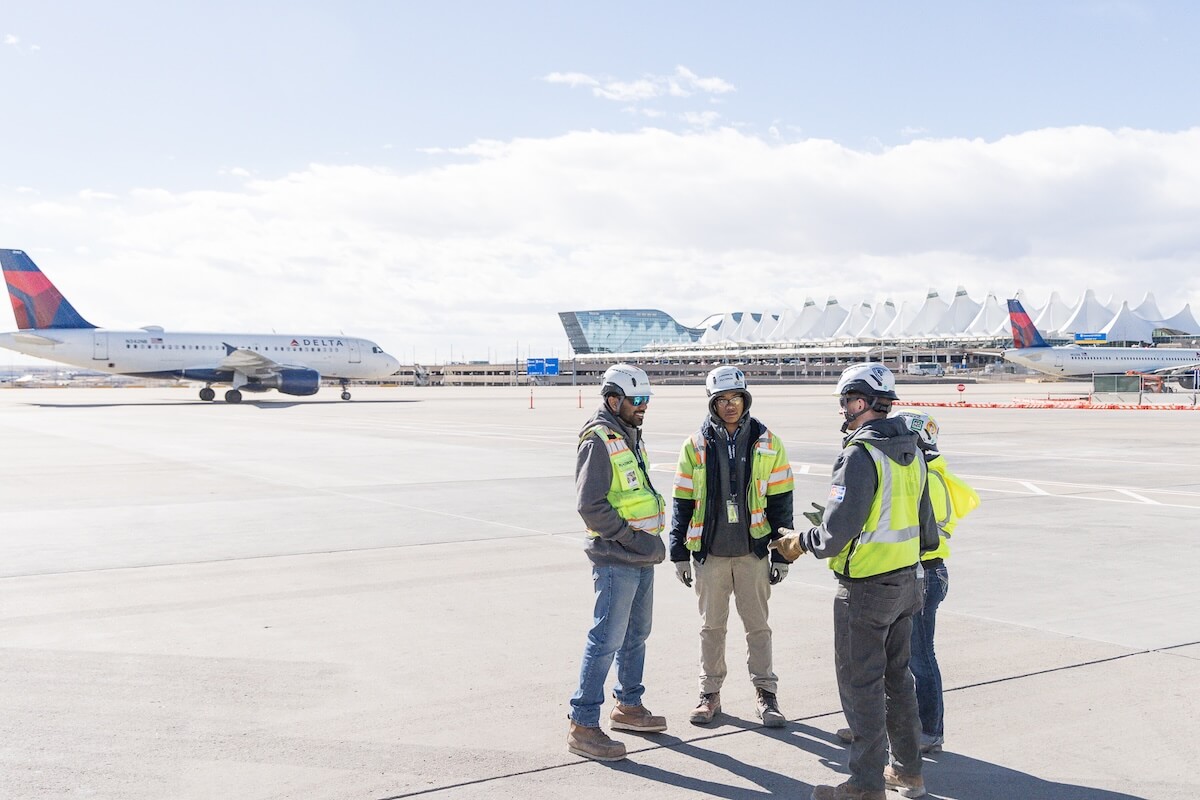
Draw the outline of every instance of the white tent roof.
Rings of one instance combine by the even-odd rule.
[[[1067,321],[1059,330],[1059,334],[1067,334],[1100,332],[1113,318],[1114,314],[1097,300],[1094,290],[1088,289],[1076,307]]]
[[[805,337],[810,329],[819,321],[823,308],[816,305],[815,301],[810,296],[805,302],[793,325],[786,330],[783,341],[798,341]]]
[[[702,344],[713,344],[731,341],[730,335],[738,325],[730,313],[723,314],[718,322],[705,330],[699,341]]]
[[[881,338],[883,333],[897,316],[897,310],[892,300],[888,299],[875,305],[871,316],[867,323],[859,332],[859,336],[865,338]]]
[[[1157,325],[1153,322],[1148,321],[1137,315],[1130,309],[1127,302],[1122,302],[1119,310],[1108,324],[1100,331],[1106,335],[1107,342],[1138,342],[1151,343],[1153,339],[1152,334]]]
[[[964,333],[971,335],[982,336],[1000,335],[1009,321],[1007,305],[1001,305],[999,300],[994,293],[989,292],[979,309],[974,319],[966,326]]]
[[[789,307],[779,314],[771,330],[766,332],[763,341],[767,341],[772,342],[785,340],[785,334],[788,329],[796,320],[797,316],[797,312],[793,309]]]
[[[1026,305],[1026,309],[1038,330],[1042,332],[1044,336],[1057,336],[1059,332],[1071,317],[1073,307],[1064,302],[1057,291],[1053,291],[1048,302],[1040,314],[1033,314]]]
[[[1193,335],[1200,335],[1200,323],[1197,322],[1190,309],[1190,304],[1186,304],[1176,315],[1159,321],[1158,325],[1159,327],[1182,331],[1185,333]]]
[[[849,311],[841,307],[835,297],[829,296],[820,318],[807,333],[804,338],[807,340],[828,339],[834,334],[849,315]]]
[[[912,321],[901,334],[905,336],[918,336],[931,333],[939,329],[939,324],[949,307],[947,303],[941,299],[936,289],[931,288],[928,292],[925,301]]]
[[[853,339],[858,337],[860,333],[870,320],[872,310],[870,304],[864,301],[852,308],[841,325],[833,334],[834,339]]]
[[[1164,318],[1157,305],[1152,292],[1147,291],[1143,299],[1139,305],[1133,308],[1133,313],[1144,319],[1152,321],[1157,321]]]
[[[900,309],[889,326],[885,329],[881,338],[890,339],[896,339],[903,338],[912,321],[916,318],[917,310],[910,301],[904,300],[901,304]]]
[[[954,334],[964,333],[981,308],[981,304],[971,299],[964,287],[958,286],[953,300],[934,331]]]

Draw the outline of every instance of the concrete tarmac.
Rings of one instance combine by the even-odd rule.
[[[357,388],[349,403],[327,388],[313,399],[266,395],[236,406],[197,401],[194,389],[0,389],[0,798],[192,798],[374,800],[409,798],[809,798],[813,785],[843,781],[846,751],[832,733],[843,724],[832,665],[832,579],[825,563],[804,559],[774,591],[771,609],[785,729],[764,730],[755,717],[740,622],[731,618],[723,716],[704,729],[686,722],[697,695],[698,616],[693,595],[661,564],[645,679],[647,705],[670,720],[665,735],[614,734],[630,747],[626,761],[601,765],[566,753],[566,717],[590,620],[591,580],[572,490],[576,433],[599,401],[593,386],[534,389],[522,388]],[[946,688],[946,750],[924,762],[930,797],[952,800],[1179,800],[1195,796],[1200,736],[1200,536],[1200,416],[1192,411],[935,408],[949,465],[978,488],[984,502],[958,529],[949,566],[951,590],[939,613],[937,642]],[[796,472],[796,510],[824,497],[841,436],[832,387],[754,386],[753,412],[783,437]],[[668,493],[679,446],[704,414],[703,388],[668,387],[656,392],[645,421],[655,484]],[[968,385],[966,400],[1086,394],[1079,384]],[[905,399],[956,401],[954,387],[901,385]]]

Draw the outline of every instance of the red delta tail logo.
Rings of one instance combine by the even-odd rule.
[[[1008,303],[1014,348],[1023,349],[1049,346],[1037,330],[1033,322],[1018,300],[1009,298]]]
[[[23,330],[65,328],[96,328],[78,313],[53,284],[24,252],[19,250],[0,249],[0,260],[18,328]]]

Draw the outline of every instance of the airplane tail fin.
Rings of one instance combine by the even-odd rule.
[[[92,328],[97,327],[83,318],[23,251],[8,249],[0,249],[0,260],[17,324],[19,329]]]
[[[1008,303],[1013,339],[1013,347],[1019,349],[1049,346],[1037,330],[1032,320],[1017,299],[1008,299]]]

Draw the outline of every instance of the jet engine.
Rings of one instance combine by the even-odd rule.
[[[239,388],[254,392],[274,389],[283,394],[299,396],[313,395],[320,389],[320,376],[317,371],[305,368],[291,368],[282,370],[278,373],[264,378],[255,378]]]

